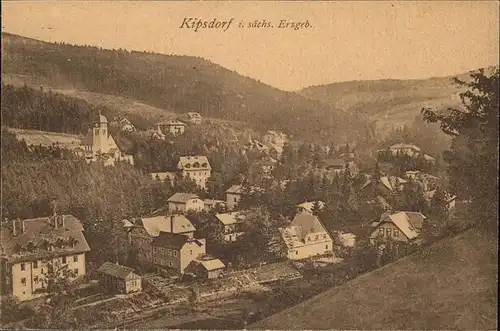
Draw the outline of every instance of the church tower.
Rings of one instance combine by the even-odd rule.
[[[92,148],[94,153],[99,153],[97,152],[106,153],[109,151],[108,138],[108,122],[106,117],[99,112],[99,116],[97,120],[93,123],[92,136],[93,145]]]

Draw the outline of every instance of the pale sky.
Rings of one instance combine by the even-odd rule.
[[[474,69],[499,64],[499,1],[484,2],[306,2],[218,2],[88,1],[2,1],[2,30],[42,40],[95,45],[105,48],[125,48],[129,50],[146,50],[169,54],[201,56],[241,74],[285,90],[294,90],[308,86],[342,81],[396,78],[402,79],[435,77],[462,73]],[[191,29],[179,28],[185,16],[207,20],[235,20],[226,32],[216,29],[203,29],[197,32]],[[282,18],[291,21],[308,21],[313,27],[297,30],[276,28]],[[274,28],[238,28],[237,23],[241,21],[247,23],[256,20],[272,21]]]

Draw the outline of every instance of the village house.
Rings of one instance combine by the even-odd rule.
[[[181,135],[184,134],[185,130],[186,124],[180,121],[176,120],[168,120],[166,121],[162,121],[156,125],[162,129],[162,133],[166,133],[167,132],[175,136]]]
[[[418,212],[399,211],[393,212],[388,211],[381,215],[380,220],[372,224],[373,229],[370,237],[370,241],[373,245],[378,241],[386,241],[390,240],[400,242],[414,242],[418,240],[422,230],[424,222],[426,218],[422,213]]]
[[[253,188],[246,188],[242,185],[233,185],[225,191],[226,197],[226,205],[229,211],[230,210],[234,210],[237,206],[242,197],[243,196],[247,194]]]
[[[128,233],[130,244],[137,249],[138,258],[141,263],[172,268],[179,271],[181,266],[184,268],[201,253],[205,253],[205,239],[196,240],[196,247],[192,246],[196,229],[190,221],[184,215],[171,215],[167,216],[162,216],[142,218],[135,222],[125,221],[123,226]],[[168,246],[164,241],[169,238],[172,240],[172,246]],[[189,252],[188,247],[195,247],[190,249],[196,252],[195,256]],[[158,241],[154,241],[161,236],[164,236]]]
[[[183,215],[176,214],[178,215],[174,215],[147,217],[142,217],[138,224],[143,227],[149,236],[154,237],[158,236],[160,232],[168,232],[177,234],[181,234],[191,238],[193,237],[196,230],[193,224]]]
[[[204,189],[206,188],[206,184],[211,175],[211,167],[207,157],[205,156],[184,156],[180,158],[177,167],[182,173],[183,177],[193,179],[197,185]]]
[[[232,213],[216,214],[215,216],[217,220],[221,223],[223,227],[223,231],[222,231],[225,242],[233,242],[237,240],[244,232],[242,227],[243,221],[241,213],[237,212],[230,212]]]
[[[297,205],[296,206],[296,211],[297,213],[306,212],[312,214],[315,206],[317,206],[319,210],[320,211],[324,209],[325,205],[326,204],[322,201],[309,201],[311,202],[306,201],[302,203]]]
[[[393,156],[400,155],[406,155],[411,157],[419,155],[421,151],[420,148],[412,144],[399,143],[393,145],[389,147],[387,151],[389,151]]]
[[[183,274],[186,268],[190,263],[206,253],[206,240],[191,238],[185,235],[160,231],[159,235],[153,238],[151,242],[152,252],[152,263],[157,266],[171,269]]]
[[[121,265],[109,262],[106,262],[97,269],[100,276],[100,285],[108,292],[116,294],[127,294],[142,291],[142,281],[140,276],[134,273],[134,269]]]
[[[176,193],[167,200],[168,208],[168,213],[184,213],[191,210],[194,211],[200,211],[204,210],[204,202],[198,195],[190,193]]]
[[[118,127],[120,131],[127,132],[132,132],[136,131],[136,129],[134,125],[132,123],[127,117],[121,118],[115,117],[112,122],[113,123],[109,123],[115,127]]]
[[[200,257],[189,264],[185,269],[185,273],[189,273],[194,275],[198,278],[207,279],[215,279],[221,277],[224,271],[225,267],[224,263],[218,259],[207,255]]]
[[[350,172],[351,176],[356,176],[358,172],[358,170],[354,160],[347,159],[341,158],[337,158],[339,159],[329,159],[325,161],[325,164],[324,169],[328,172],[339,175],[343,173],[348,170]]]
[[[333,241],[326,229],[317,216],[315,216],[309,213],[304,212],[299,214],[298,212],[288,227],[280,228],[280,232],[287,249],[286,255],[288,259],[294,260],[298,260],[320,255],[333,254]]]
[[[155,128],[148,130],[148,132],[150,135],[151,139],[156,140],[164,140],[166,139],[166,135],[163,132],[159,124]]]
[[[186,118],[190,123],[195,124],[197,125],[202,123],[202,116],[197,112],[188,112],[184,115],[186,115]]]
[[[254,193],[263,191],[263,189],[258,187],[252,186],[245,186],[241,184],[236,184],[238,185],[233,185],[225,191],[226,197],[226,206],[228,210],[234,210],[238,205],[243,196]]]
[[[368,194],[371,196],[378,196],[387,197],[392,195],[403,190],[405,184],[409,182],[402,178],[395,176],[383,176],[378,180],[371,178],[367,179],[365,183],[361,186],[361,190],[366,194]]]
[[[114,165],[116,161],[125,161],[134,164],[133,156],[125,154],[124,152],[120,150],[112,136],[109,134],[108,127],[108,122],[106,117],[100,114],[97,120],[93,124],[93,128],[89,130],[87,134],[82,141],[81,145],[83,149],[83,154],[85,157],[87,162],[93,162],[102,159],[105,165]]]
[[[80,220],[71,215],[53,215],[55,216],[34,219],[16,220],[2,226],[0,251],[1,269],[0,273],[2,293],[11,294],[21,301],[34,299],[45,294],[48,284],[53,281],[54,274],[59,273],[70,280],[84,276],[86,272],[85,263],[85,254],[91,250],[83,233],[84,229]]]

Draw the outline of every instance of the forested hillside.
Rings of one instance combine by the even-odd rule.
[[[461,86],[455,83],[452,76],[415,80],[399,80],[393,79],[365,81],[352,81],[308,87],[298,91],[299,94],[313,100],[317,100],[332,107],[343,109],[348,112],[359,116],[370,122],[379,135],[384,135],[396,126],[410,125],[423,107],[429,107],[441,112],[450,107],[461,107],[459,93],[465,90]],[[469,74],[463,74],[457,73],[457,78],[466,80],[470,79]],[[489,67],[486,71],[492,73],[495,67]]]
[[[61,88],[86,90],[93,92],[112,94],[135,99],[160,108],[177,112],[198,111],[204,116],[232,120],[242,121],[261,130],[270,129],[280,129],[300,138],[329,140],[342,139],[355,139],[366,136],[367,127],[362,120],[317,101],[311,100],[291,92],[285,92],[238,74],[201,58],[120,50],[106,50],[89,46],[75,46],[66,44],[44,43],[2,32],[2,75],[15,74],[42,78]]]

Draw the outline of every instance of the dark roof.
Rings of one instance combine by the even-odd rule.
[[[204,245],[201,242],[195,239],[192,239],[185,235],[181,234],[173,234],[169,232],[163,232],[161,231],[157,237],[153,238],[153,245],[171,248],[180,249],[189,241],[194,241],[200,246]]]
[[[134,269],[121,265],[109,262],[106,262],[102,265],[101,265],[97,271],[108,275],[123,279],[128,278],[132,273],[132,276],[138,276],[134,274]]]
[[[64,226],[54,227],[53,218],[49,217],[28,219],[16,223],[17,235],[13,236],[12,226],[12,222],[6,223],[2,225],[2,231],[0,231],[2,251],[11,262],[37,260],[45,257],[77,254],[90,251],[90,248],[83,233],[83,227],[81,221],[72,215],[61,215],[64,219]],[[74,246],[66,244],[61,247],[55,247],[50,252],[44,247],[46,243],[53,244],[59,240],[66,241],[70,240],[74,238]],[[37,249],[33,252],[29,252],[25,249],[20,252],[15,252],[16,246],[27,248],[30,241]],[[24,232],[21,231],[23,221],[24,223]]]

